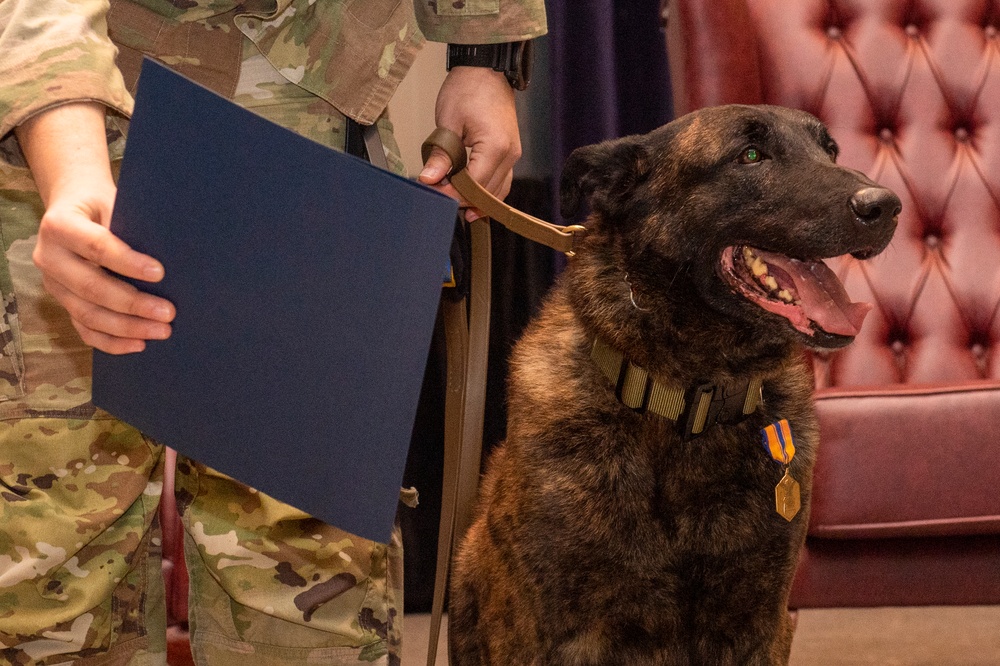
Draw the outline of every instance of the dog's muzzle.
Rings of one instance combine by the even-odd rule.
[[[876,234],[879,238],[879,243],[852,251],[851,256],[861,260],[867,259],[879,253],[886,245],[894,232],[902,206],[899,197],[891,190],[877,186],[861,188],[850,197],[848,204],[863,235]]]

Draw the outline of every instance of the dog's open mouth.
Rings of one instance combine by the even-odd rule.
[[[838,339],[845,343],[857,335],[867,314],[872,308],[871,304],[852,302],[834,272],[821,260],[800,260],[742,245],[725,248],[722,254],[722,273],[744,297],[764,309],[787,319],[796,330],[810,338],[824,338],[818,347],[839,346]]]

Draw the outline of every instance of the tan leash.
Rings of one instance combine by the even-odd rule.
[[[427,666],[435,666],[449,570],[455,547],[470,525],[479,481],[482,449],[490,320],[491,274],[491,249],[489,217],[516,233],[571,256],[575,253],[575,240],[587,232],[581,225],[558,226],[526,214],[502,202],[476,182],[466,171],[467,153],[460,137],[445,128],[435,129],[421,147],[425,164],[434,146],[444,150],[452,161],[449,181],[469,203],[487,216],[470,223],[471,243],[471,276],[469,301],[443,303],[447,354],[443,488]]]
[[[458,167],[453,167],[448,179],[457,191],[472,205],[513,232],[571,256],[575,253],[575,240],[586,233],[586,228],[580,225],[560,226],[545,221],[522,212],[508,205],[490,193],[472,178],[465,169],[467,159],[464,146],[458,136],[447,129],[436,128],[421,146],[425,163],[432,147],[437,147],[445,151]]]

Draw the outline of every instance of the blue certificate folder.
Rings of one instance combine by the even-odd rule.
[[[143,66],[110,229],[132,247],[159,259],[166,268],[163,282],[134,284],[172,301],[178,308],[171,339],[150,342],[142,353],[117,356],[94,352],[93,403],[170,447],[341,529],[374,541],[389,541],[441,288],[441,266],[446,266],[458,204],[442,194],[301,137],[243,109],[148,59]]]

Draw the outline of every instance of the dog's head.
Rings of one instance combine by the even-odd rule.
[[[594,240],[615,245],[614,259],[649,302],[670,298],[670,291],[696,292],[697,300],[722,317],[744,321],[758,331],[797,333],[813,348],[836,348],[851,342],[871,306],[851,302],[839,280],[822,260],[847,254],[864,260],[881,252],[890,242],[901,206],[897,196],[860,173],[836,164],[837,146],[822,123],[810,114],[780,107],[735,105],[705,109],[683,117],[651,133],[577,149],[566,162],[562,183],[563,214],[569,216],[586,199],[590,205]]]

